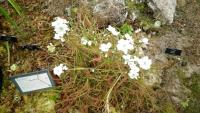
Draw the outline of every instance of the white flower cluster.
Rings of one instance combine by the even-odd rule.
[[[81,40],[81,44],[85,45],[90,46],[92,45],[92,41],[91,40],[87,40],[86,37],[82,37]]]
[[[129,54],[128,53],[129,50],[133,50],[134,48],[134,42],[132,38],[129,34],[125,34],[125,38],[127,39],[120,39],[117,43],[117,50],[121,51],[125,54]]]
[[[128,74],[131,79],[137,79],[139,76],[140,69],[146,70],[150,69],[152,64],[152,60],[147,56],[144,56],[140,58],[139,57],[130,55],[129,52],[130,51],[134,49],[134,41],[131,35],[129,34],[125,34],[121,40],[120,38],[117,42],[116,48],[118,51],[122,51],[124,55],[121,57],[124,59],[124,63],[128,65],[130,69],[129,73]],[[112,45],[109,41],[109,43],[106,44],[106,43],[101,44],[99,48],[102,52],[108,52],[109,48],[110,49]],[[115,28],[109,25],[107,29],[108,30],[114,35],[117,36],[120,34]],[[139,42],[145,45],[149,44],[148,40],[149,39],[145,37],[141,37],[143,38],[139,40]],[[141,32],[141,29],[138,29],[134,32],[137,33]]]
[[[58,17],[56,17],[54,22],[52,22],[52,26],[54,27],[55,35],[54,34],[54,39],[58,40],[62,40],[60,41],[63,42],[66,40],[62,37],[67,33],[65,32],[70,31],[69,26],[68,27],[69,22],[66,20],[62,18]]]
[[[53,72],[56,76],[57,75],[60,77],[63,72],[64,74],[64,71],[68,70],[68,67],[66,65],[62,64],[58,65],[60,66],[56,66],[53,70]]]
[[[145,70],[149,70],[151,66],[152,62],[152,60],[147,57],[149,56],[146,56],[142,57],[142,58],[138,60],[138,63],[141,68]]]
[[[149,56],[145,56],[141,58],[135,57],[137,56],[132,57],[131,55],[127,54],[128,55],[123,55],[124,62],[126,65],[127,63],[129,67],[130,69],[130,70],[128,74],[131,79],[137,79],[139,75],[140,68],[146,70],[150,69],[152,62],[152,60],[147,57]]]

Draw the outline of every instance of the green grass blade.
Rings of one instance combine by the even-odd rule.
[[[18,4],[14,1],[12,0],[8,0],[8,1],[16,11],[20,16],[23,16],[23,14],[22,10]]]
[[[19,29],[16,23],[10,16],[8,11],[4,8],[0,6],[0,15],[3,15],[5,18],[11,25],[13,27],[18,31],[19,31]]]

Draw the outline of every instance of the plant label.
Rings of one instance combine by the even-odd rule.
[[[26,93],[34,91],[42,90],[43,89],[47,89],[52,87],[56,85],[55,84],[50,75],[48,70],[43,70],[41,71],[33,72],[25,74],[17,75],[18,76],[13,76],[10,78],[14,83],[21,93]]]
[[[180,56],[182,52],[182,50],[171,48],[166,48],[165,53],[168,54],[173,55]]]

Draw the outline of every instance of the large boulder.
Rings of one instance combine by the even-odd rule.
[[[127,8],[126,10],[125,1],[123,0],[98,0],[96,4],[94,5],[93,10],[93,15],[96,20],[99,27],[104,27],[108,25],[109,24],[115,25],[119,25],[123,23],[127,17],[128,13]]]
[[[150,0],[148,4],[151,9],[155,12],[155,17],[159,19],[165,23],[171,23],[169,24],[173,23],[173,21],[176,9],[177,1],[178,0]]]

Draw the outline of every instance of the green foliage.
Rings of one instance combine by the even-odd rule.
[[[6,48],[4,47],[0,44],[1,45],[0,48],[0,57],[1,57],[5,56],[3,55],[6,54]]]
[[[174,108],[172,104],[168,102],[169,103],[167,103],[163,106],[162,113],[177,113],[174,109]]]
[[[192,93],[191,98],[188,102],[188,105],[185,109],[184,107],[183,113],[199,113],[200,109],[200,100],[199,102],[200,98],[200,76],[199,74],[195,74],[189,79],[185,79],[185,80],[184,82],[186,86],[190,89]]]
[[[123,34],[127,34],[125,33],[132,34],[133,30],[132,26],[126,23],[122,25],[120,29],[120,32]]]
[[[13,20],[8,11],[8,10],[0,6],[0,15],[3,15],[7,21],[11,24],[11,26],[19,32],[19,29],[16,22]],[[15,10],[20,16],[23,16],[23,14],[22,10],[18,4],[14,1],[12,0],[8,0],[8,1]]]
[[[140,21],[140,26],[144,26],[142,27],[146,30],[149,29],[154,28],[154,23],[153,19],[150,18],[144,15],[142,15],[139,17],[138,18]]]
[[[0,6],[0,14],[4,16],[7,21],[15,28],[17,28],[17,24],[16,23],[11,17],[8,11],[4,8]]]
[[[12,0],[8,0],[8,1],[19,15],[22,16],[23,16],[23,14],[22,10],[18,4],[14,1]]]
[[[187,101],[181,102],[181,106],[184,108],[187,108],[189,105],[189,99],[185,100]]]

